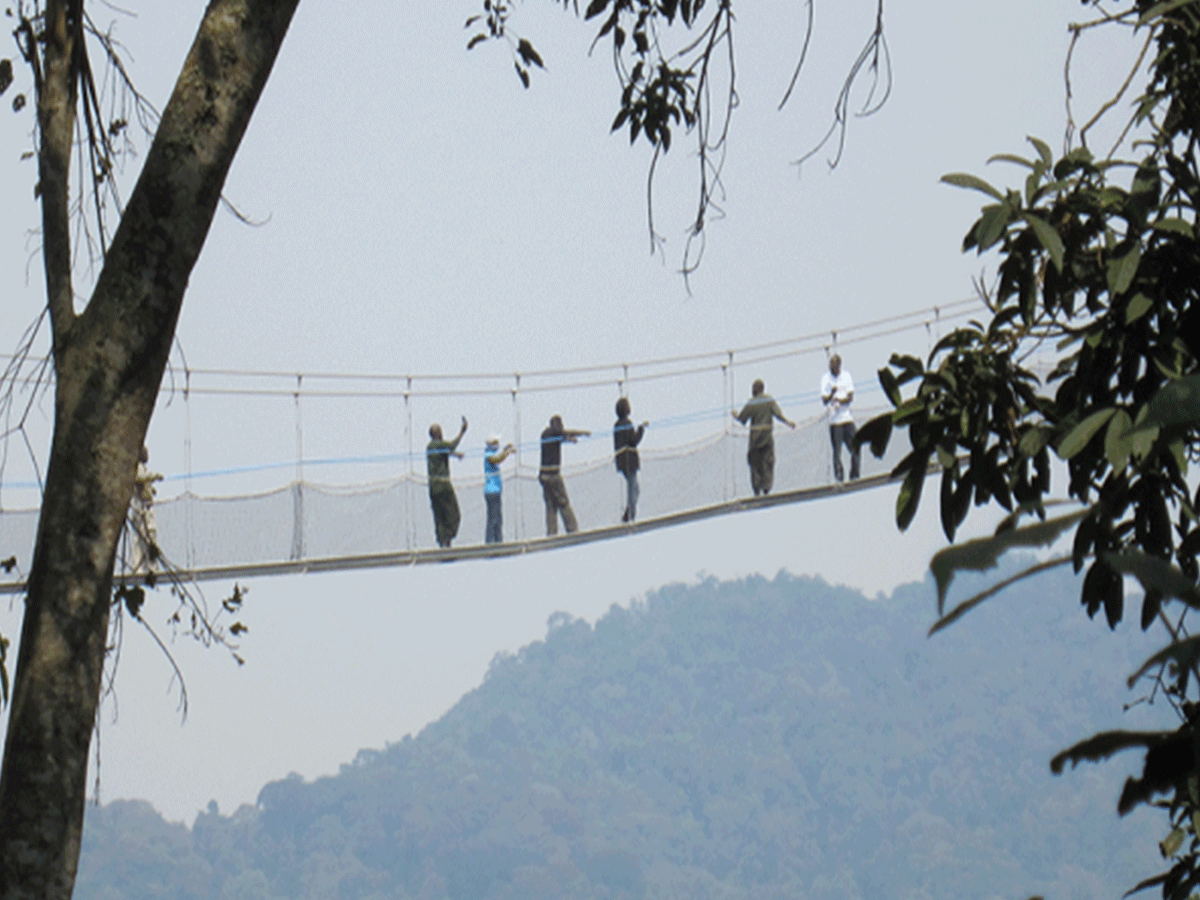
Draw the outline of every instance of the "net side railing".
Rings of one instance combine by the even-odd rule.
[[[408,475],[387,481],[350,487],[330,487],[303,480],[262,494],[208,498],[188,493],[155,503],[158,544],[170,565],[186,573],[213,570],[250,572],[277,564],[319,560],[332,561],[402,553],[445,555],[436,545],[425,476]],[[735,428],[675,449],[641,449],[639,524],[669,519],[692,510],[732,508],[752,496],[746,460],[746,430]],[[620,523],[625,501],[625,481],[609,456],[572,464],[569,457],[583,449],[565,445],[563,473],[581,533],[611,528]],[[833,483],[829,426],[822,417],[801,423],[794,431],[777,425],[774,494],[782,495]],[[503,466],[503,532],[506,543],[540,543],[546,535],[545,508],[535,465]],[[482,473],[466,472],[470,460],[452,464],[452,475],[463,520],[453,547],[468,548],[483,544],[486,516]],[[0,557],[16,556],[17,566],[0,585],[11,591],[29,569],[37,524],[38,510],[0,511]],[[889,472],[908,449],[898,440],[881,461],[863,449],[861,474],[865,480]]]

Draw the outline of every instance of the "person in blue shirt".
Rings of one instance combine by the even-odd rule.
[[[501,464],[516,448],[510,443],[500,450],[501,437],[494,434],[487,439],[484,460],[484,468],[485,476],[484,493],[487,515],[485,531],[485,543],[499,543],[503,542],[502,519],[502,496],[503,482],[500,469]]]

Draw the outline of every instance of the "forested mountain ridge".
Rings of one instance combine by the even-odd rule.
[[[76,900],[342,898],[485,900],[553,898],[808,898],[1117,897],[1154,866],[1152,817],[1115,818],[1120,765],[1049,775],[1051,754],[1095,729],[1168,721],[1160,705],[1121,717],[1125,677],[1152,645],[1114,636],[1079,613],[1075,581],[1053,573],[1011,589],[943,635],[924,637],[933,612],[929,585],[909,585],[874,601],[818,580],[783,575],[664,588],[625,608],[615,606],[593,626],[560,613],[551,618],[546,639],[494,660],[485,681],[435,724],[382,750],[364,750],[336,776],[306,783],[296,776],[265,786],[257,803],[225,817],[212,806],[190,828],[165,823],[146,803],[116,803],[90,810]]]

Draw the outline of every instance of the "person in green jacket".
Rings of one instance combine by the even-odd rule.
[[[457,534],[461,519],[460,510],[450,477],[449,462],[451,455],[461,459],[464,455],[456,450],[468,427],[467,419],[463,416],[460,431],[453,441],[444,440],[441,426],[435,423],[429,427],[430,441],[426,449],[429,493],[434,520],[436,537],[439,547],[448,548]]]
[[[766,394],[763,381],[759,379],[752,384],[752,397],[740,411],[732,410],[733,417],[743,424],[750,423],[749,443],[747,458],[750,470],[751,483],[755,496],[769,494],[773,484],[774,457],[773,420],[778,419],[794,429],[796,424],[784,415],[774,398]]]

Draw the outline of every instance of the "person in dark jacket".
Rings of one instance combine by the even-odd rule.
[[[569,501],[561,471],[561,449],[564,442],[576,442],[578,437],[590,435],[590,431],[577,429],[565,429],[560,415],[553,415],[548,426],[541,434],[541,464],[539,470],[539,481],[542,487],[546,511],[546,526],[547,536],[557,535],[557,518],[561,514],[566,532],[573,533],[579,528]]]
[[[627,523],[633,522],[636,514],[636,507],[640,492],[638,477],[640,465],[639,455],[636,448],[643,438],[645,429],[648,425],[647,420],[635,427],[630,418],[631,407],[628,399],[622,396],[616,403],[615,411],[617,418],[613,431],[614,458],[616,469],[625,477],[627,502],[621,521]]]

